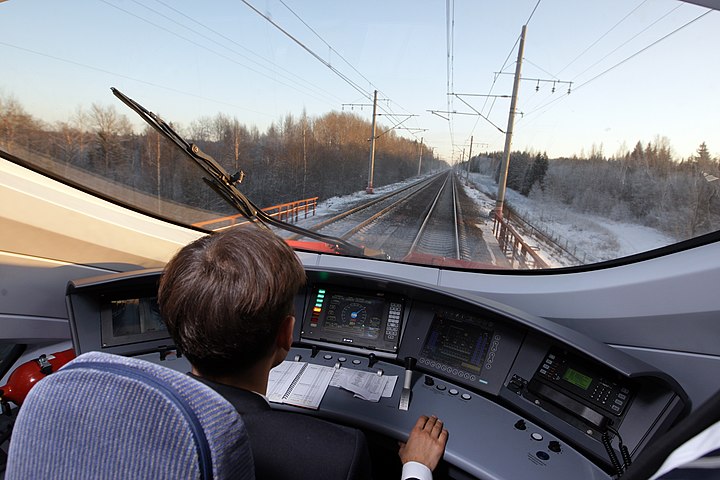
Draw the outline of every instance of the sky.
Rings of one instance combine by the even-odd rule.
[[[608,156],[666,136],[677,158],[692,156],[703,141],[714,156],[720,156],[720,132],[718,128],[720,59],[720,12],[712,12],[674,33],[670,33],[707,12],[705,8],[672,0],[506,0],[366,0],[244,0],[222,1],[155,0],[8,0],[0,3],[0,97],[18,100],[28,113],[49,123],[68,121],[79,107],[87,109],[91,104],[113,105],[141,129],[140,119],[111,95],[112,85],[174,124],[187,125],[201,117],[224,113],[262,131],[288,114],[318,116],[331,111],[350,110],[370,121],[372,91],[379,90],[379,122],[387,128],[402,122],[396,134],[425,142],[444,160],[457,162],[473,140],[473,152],[503,150],[519,37],[522,25],[528,23],[512,149],[546,151],[550,157],[570,156],[600,149]],[[465,95],[502,95],[498,98]]]

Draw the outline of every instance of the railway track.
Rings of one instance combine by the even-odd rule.
[[[449,174],[430,207],[407,254],[427,254],[447,258],[460,259],[468,259],[465,253],[467,249],[460,248],[466,241],[460,229],[461,221],[461,214],[458,202],[457,181],[455,175]]]
[[[341,238],[357,245],[365,245],[382,251],[392,259],[400,260],[415,256],[476,261],[491,263],[492,259],[482,236],[475,224],[477,215],[472,216],[475,209],[459,187],[457,177],[450,170],[370,201],[308,227],[320,233]],[[463,218],[463,203],[473,219],[469,220]],[[468,222],[473,226],[468,234]]]
[[[349,240],[359,232],[367,228],[387,214],[415,197],[415,196],[443,180],[445,174],[439,174],[417,182],[356,206],[339,214],[314,224],[308,228],[316,232]],[[289,239],[297,239],[301,236],[295,235]]]

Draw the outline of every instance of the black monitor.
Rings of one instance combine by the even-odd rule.
[[[406,301],[403,297],[377,292],[350,290],[342,290],[329,287],[317,286],[313,288],[310,305],[304,319],[301,338],[370,350],[393,353],[397,353]]]
[[[156,297],[144,297],[142,298],[125,298],[106,301],[101,308],[101,340],[103,348],[140,343],[170,337],[161,316]]]

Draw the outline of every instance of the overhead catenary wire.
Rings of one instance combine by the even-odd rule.
[[[372,101],[374,95],[368,91],[348,76],[335,67],[329,62],[324,59],[312,49],[293,35],[270,17],[260,11],[247,0],[240,0],[253,11],[272,25],[317,60],[324,65],[354,89],[359,92],[362,96],[370,101]],[[378,104],[378,107],[389,116],[396,117],[401,116],[387,110],[382,104]],[[329,44],[323,40],[326,45],[330,45]],[[307,25],[306,22],[302,22]],[[317,32],[313,32],[317,35]]]
[[[279,84],[287,87],[314,98],[323,102],[331,103],[326,98],[318,97],[316,93],[300,90],[297,85],[292,85],[264,73],[238,61],[238,60],[182,35],[139,15],[112,3],[106,0],[99,0],[103,3],[124,13],[148,24],[164,31],[191,44],[208,51],[224,59],[241,66],[249,70],[267,78]]]
[[[166,85],[154,83],[149,81],[113,71],[107,69],[60,57],[37,51],[0,41],[0,45],[29,53],[83,68],[89,70],[133,81],[142,84],[161,89],[191,97],[203,100],[260,115],[270,116],[269,114],[224,101],[207,97],[170,87]]]
[[[558,76],[564,71],[571,65],[573,64],[592,48],[596,45],[616,28],[621,24],[647,2],[649,0],[644,0],[603,34],[599,37],[591,44],[587,47],[578,55],[561,69],[557,74]]]
[[[571,82],[575,82],[577,78],[601,62],[605,59],[652,27],[679,8],[680,4],[669,11],[624,42],[595,62],[573,78]],[[559,73],[563,71],[571,64],[583,56],[590,48],[596,44],[619,25],[633,13],[639,9],[648,0],[645,0],[627,14],[605,33],[588,47],[579,55],[563,68]],[[544,103],[540,107],[534,108],[527,113],[532,113],[540,109],[559,101],[565,97],[559,96],[548,102]],[[544,102],[552,96],[553,91],[550,95],[545,96],[545,98],[538,103]]]
[[[447,111],[450,112],[454,111],[454,107],[453,98],[449,95],[453,91],[454,61],[454,25],[455,21],[454,17],[455,13],[454,4],[454,0],[446,0],[446,97]],[[455,156],[455,146],[453,118],[451,114],[447,117],[451,148],[451,163]]]
[[[637,33],[617,47],[604,56],[581,72],[574,77],[573,81],[601,62],[621,48],[645,32],[682,6],[682,4],[679,4],[646,27]]]
[[[714,11],[710,8],[706,12],[698,16],[679,27],[636,52],[619,62],[576,87],[573,88],[576,90],[585,86],[625,63],[640,54],[690,25]]]
[[[379,90],[376,86],[342,55],[334,48],[313,28],[290,7],[282,0],[278,1],[291,13],[304,25],[321,41],[333,52],[368,83],[369,86]]]
[[[285,82],[249,66],[225,54],[200,43],[190,38],[186,37],[144,17],[112,3],[106,0],[99,0],[104,4],[137,19],[193,45],[216,55],[221,58],[247,69],[276,83],[294,90],[304,95],[307,95],[328,104],[327,98],[321,96],[316,92],[312,92],[306,87],[302,87],[297,84],[293,84]],[[211,41],[213,41],[200,33],[178,23],[171,19],[167,19]],[[144,5],[137,3],[139,5],[167,18],[160,13]],[[252,60],[230,49],[229,50],[235,54],[243,57],[248,60]],[[252,62],[263,68],[267,68],[255,62]],[[289,81],[294,82],[294,80],[285,77]],[[228,48],[223,45],[222,48]]]
[[[518,45],[520,41],[520,36],[518,36],[513,46],[507,56],[503,64],[499,70],[499,72],[503,72],[506,65]],[[538,0],[535,6],[531,12],[529,16],[524,25],[526,26],[530,23],[542,0]],[[488,95],[491,93],[497,81],[498,76],[496,75],[491,85]],[[489,110],[485,115],[489,117],[495,104],[496,99],[494,98]],[[484,111],[486,105],[489,98],[489,96],[485,101],[480,111]],[[473,127],[473,131],[471,134],[475,132]]]
[[[373,90],[377,90],[381,95],[388,96],[361,72],[327,41],[307,22],[294,10],[282,0],[278,0],[288,11],[320,40],[323,44],[327,46],[330,52],[334,52],[340,59],[361,77],[364,79]],[[401,115],[390,112],[381,105],[378,105],[381,110],[389,116],[398,117]],[[395,102],[390,100],[391,101],[403,110],[409,113],[409,111]],[[417,140],[417,136],[411,132],[411,133]]]
[[[370,100],[372,100],[373,96],[372,93],[366,90],[342,72],[340,71],[297,38],[281,26],[267,15],[260,11],[247,0],[240,0],[257,14],[263,18],[313,57],[324,65],[354,89]]]
[[[520,36],[518,36],[515,41],[500,69],[498,71],[502,72],[507,64],[520,41]],[[479,111],[483,112],[487,104],[488,99],[490,98],[489,96],[492,92],[495,85],[497,81],[498,76],[495,76],[488,92],[488,97]],[[528,25],[535,13],[541,1],[542,0],[538,0],[536,4],[524,25]],[[495,100],[494,98],[489,111],[485,115],[489,117],[495,104]]]
[[[577,86],[572,88],[575,92],[620,66],[654,46],[704,17],[713,11],[712,9],[708,9],[707,11],[678,27],[669,33],[656,40],[617,63]],[[525,114],[525,118],[532,114],[549,106],[567,97],[566,95],[557,98],[539,107],[532,111]]]
[[[538,0],[530,15],[526,21],[524,25],[527,26],[530,22],[536,11],[541,2],[541,0]]]
[[[161,0],[154,0],[158,3],[188,20],[197,25],[260,59],[275,68],[287,73],[303,82],[308,86],[315,88],[322,93],[335,97],[336,102],[340,100],[328,91],[319,88],[314,84],[291,71],[244,46],[235,40],[205,24],[199,21],[196,17],[192,17],[188,15],[169,4]],[[185,26],[166,16],[161,13],[149,8],[136,0],[132,0],[136,3],[157,13],[165,18],[194,32],[190,27]],[[257,64],[255,61],[233,50],[230,50],[252,62]],[[223,46],[214,40],[209,38],[199,32],[198,34],[219,45]],[[270,69],[270,68],[259,64],[261,67]],[[279,72],[272,71],[277,74]]]

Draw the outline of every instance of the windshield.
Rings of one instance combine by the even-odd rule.
[[[698,5],[670,0],[587,2],[536,0],[508,2],[355,2],[278,0],[217,2],[103,0],[98,2],[10,0],[0,3],[0,50],[4,62],[0,85],[0,150],[123,204],[209,232],[243,223],[241,197],[260,210],[258,217],[298,249],[465,269],[547,269],[607,262],[720,230],[720,132],[717,128],[719,56],[720,13]],[[187,144],[222,168],[220,186],[196,160],[112,94],[113,86],[162,119]]]

